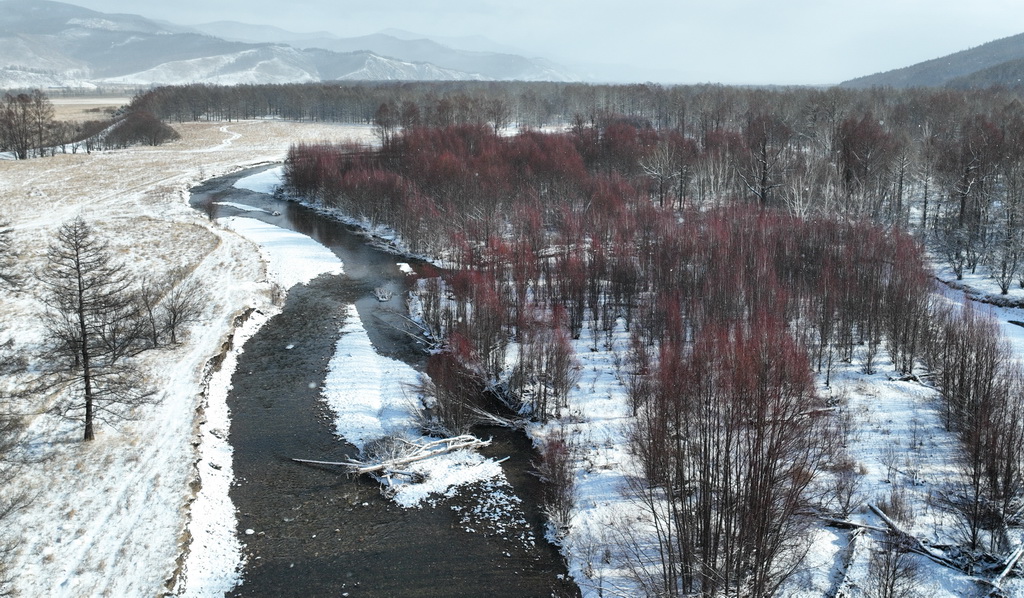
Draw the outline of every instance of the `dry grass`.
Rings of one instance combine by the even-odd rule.
[[[43,414],[31,418],[29,430],[39,462],[21,473],[15,483],[37,497],[12,525],[21,537],[12,568],[20,573],[15,583],[24,595],[69,595],[59,584],[73,582],[75,595],[158,595],[179,557],[192,475],[194,422],[180,415],[195,413],[203,363],[215,353],[242,306],[268,301],[270,291],[255,248],[246,240],[209,222],[206,217],[188,206],[188,189],[202,180],[249,166],[283,159],[291,142],[369,138],[371,128],[263,121],[175,125],[183,138],[161,147],[0,162],[0,221],[10,221],[25,285],[19,292],[0,295],[0,330],[14,331],[19,352],[30,355],[43,334],[38,317],[37,283],[31,274],[41,266],[54,231],[63,222],[80,214],[110,241],[119,260],[134,268],[157,272],[181,265],[218,284],[209,286],[203,325],[184,345],[146,354],[154,383],[165,396],[162,403],[139,410],[137,420],[104,430],[94,444],[81,445],[78,426]],[[78,109],[95,106],[79,102]]]
[[[79,122],[93,120],[101,120],[109,117],[110,113],[131,102],[131,97],[98,96],[94,97],[84,97],[50,98],[55,111],[55,119],[63,121],[74,121]]]

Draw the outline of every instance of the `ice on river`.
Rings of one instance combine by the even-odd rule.
[[[222,224],[256,243],[260,248],[262,258],[267,265],[269,279],[277,283],[284,289],[288,289],[297,284],[305,284],[322,274],[343,274],[343,265],[340,259],[327,248],[305,235],[256,220],[242,217],[231,217],[217,220]]]
[[[361,450],[371,441],[390,435],[402,435],[413,441],[420,437],[415,428],[416,396],[409,388],[418,382],[419,374],[407,364],[376,353],[354,305],[350,305],[345,323],[327,374],[322,395],[335,414],[336,433]],[[406,469],[420,474],[424,481],[396,486],[391,498],[404,507],[416,507],[440,497],[452,496],[458,488],[471,483],[494,479],[505,480],[499,463],[469,450],[463,450],[411,464]]]
[[[283,178],[283,167],[278,167],[269,169],[259,173],[242,178],[235,182],[233,186],[240,189],[244,189],[264,194],[273,195],[277,188],[281,186]]]

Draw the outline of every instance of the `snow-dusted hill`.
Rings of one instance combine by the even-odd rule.
[[[343,80],[488,80],[484,76],[476,74],[468,74],[448,69],[441,68],[428,63],[415,63],[383,58],[370,53],[361,53],[366,57],[362,67],[337,78]]]
[[[204,83],[217,84],[270,84],[340,80],[572,80],[571,76],[550,63],[514,55],[453,50],[425,40],[414,43],[392,38],[397,44],[377,44],[379,49],[334,38],[335,47],[288,39],[288,32],[265,36],[257,43],[242,40],[232,23],[223,25],[225,39],[218,36],[216,26],[196,29],[161,24],[136,15],[106,14],[50,0],[0,0],[0,88],[53,87],[79,88],[115,84],[136,85]]]

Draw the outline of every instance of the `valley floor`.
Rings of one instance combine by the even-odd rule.
[[[180,556],[189,544],[188,523],[199,471],[224,468],[227,449],[210,450],[223,435],[227,414],[200,392],[209,381],[208,363],[232,334],[236,316],[248,307],[272,314],[276,287],[257,246],[240,233],[211,222],[188,205],[188,189],[200,181],[247,166],[282,160],[291,142],[371,138],[369,127],[259,121],[175,125],[183,139],[165,146],[0,163],[0,215],[11,224],[25,282],[21,289],[0,303],[0,341],[11,338],[20,354],[31,355],[42,341],[38,284],[30,274],[44,264],[46,248],[59,224],[80,215],[111,240],[119,259],[137,271],[161,271],[184,264],[202,279],[209,295],[203,318],[180,347],[146,353],[162,402],[138,409],[133,420],[102,429],[93,443],[82,443],[80,425],[44,412],[54,397],[38,397],[19,407],[28,414],[27,442],[14,487],[32,500],[4,526],[17,547],[9,566],[15,572],[13,588],[25,596],[147,596],[180,591],[192,595],[211,595],[231,586],[233,572],[190,563],[197,586],[179,585]],[[561,429],[576,438],[582,468],[578,475],[579,501],[563,544],[572,574],[586,596],[627,596],[636,594],[635,582],[621,564],[625,555],[616,552],[617,537],[635,513],[620,491],[629,472],[625,440],[627,414],[622,366],[628,342],[623,331],[595,340],[586,329],[575,347],[584,372],[570,400],[570,421]],[[903,489],[912,507],[909,531],[938,545],[956,539],[957,527],[930,499],[952,474],[953,440],[942,429],[933,390],[917,382],[893,380],[890,367],[880,361],[876,374],[863,374],[856,362],[839,368],[831,387],[820,389],[852,416],[850,455],[860,465],[864,503],[890,499],[894,485]],[[787,587],[785,595],[807,597],[827,595],[866,596],[868,559],[876,539],[821,525],[814,533],[808,562]],[[921,590],[935,598],[973,595],[981,591],[972,579],[922,559]],[[228,560],[235,556],[223,533],[200,534],[198,525],[191,542]],[[882,524],[869,510],[859,510],[850,518],[873,527]],[[1015,309],[997,312],[1002,321],[1024,319]],[[534,425],[530,434],[540,440],[555,430]],[[1003,585],[1014,596],[1024,596],[1017,581]],[[213,380],[210,400],[228,382]],[[1018,356],[1024,352],[1018,333],[1013,338]],[[231,483],[229,475],[206,486]]]
[[[10,563],[14,590],[25,596],[152,596],[168,591],[176,582],[178,560],[189,541],[186,530],[199,456],[196,446],[205,398],[202,394],[208,363],[231,333],[236,315],[248,307],[272,309],[273,288],[256,246],[241,235],[210,222],[187,204],[189,187],[203,180],[250,165],[282,160],[291,142],[370,137],[369,127],[259,121],[235,123],[203,123],[176,125],[183,139],[167,145],[90,154],[60,155],[51,158],[0,162],[0,219],[10,222],[24,284],[0,303],[0,340],[12,339],[19,355],[33,355],[45,333],[39,321],[39,283],[31,276],[45,261],[46,248],[61,223],[80,215],[110,241],[117,259],[138,272],[160,272],[183,265],[203,281],[208,296],[201,325],[194,326],[182,346],[145,353],[161,402],[138,408],[131,421],[101,428],[94,443],[81,442],[81,425],[44,412],[56,397],[35,397],[15,407],[28,416],[27,438],[15,482],[3,491],[24,493],[30,502],[3,525],[16,547]]]

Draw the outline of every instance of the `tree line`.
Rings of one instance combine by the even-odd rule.
[[[632,339],[624,374],[633,420],[630,443],[639,463],[632,492],[658,530],[657,568],[641,582],[654,595],[712,594],[755,586],[758,596],[774,592],[800,556],[807,512],[824,507],[811,496],[811,482],[843,459],[838,423],[822,414],[827,406],[814,390],[813,372],[829,379],[835,363],[857,361],[871,373],[881,352],[887,352],[897,373],[910,375],[963,370],[970,361],[939,367],[944,317],[953,317],[936,301],[922,243],[907,231],[875,219],[796,213],[757,196],[713,203],[665,201],[644,168],[645,152],[676,132],[645,130],[618,120],[605,128],[577,127],[565,133],[498,136],[490,126],[414,127],[390,136],[379,149],[319,144],[293,146],[285,165],[291,189],[326,206],[394,228],[415,250],[444,257],[452,269],[421,282],[421,309],[426,328],[448,348],[430,357],[432,409],[451,428],[463,429],[481,417],[480,390],[496,386],[518,401],[518,409],[544,421],[568,412],[575,364],[571,339],[585,339],[594,349],[625,328]],[[974,503],[991,515],[990,496],[1019,501],[1019,454],[1002,449],[977,467],[991,475],[978,483],[987,492]],[[981,422],[1000,447],[1013,446],[1021,420],[1012,411],[999,411],[1006,428],[969,416],[950,426],[968,439],[967,422]],[[996,520],[974,517],[984,534]]]
[[[373,124],[383,144],[399,131],[456,126],[534,128],[551,125],[572,127],[579,138],[591,136],[580,154],[589,165],[626,177],[661,206],[713,206],[754,202],[802,216],[835,213],[914,231],[942,255],[956,276],[981,272],[992,276],[1004,291],[1024,281],[1024,243],[1020,231],[1024,161],[1024,107],[1017,89],[995,88],[981,90],[792,88],[760,89],[717,86],[606,85],[510,82],[456,82],[219,86],[197,85],[154,89],[136,97],[132,106],[166,120],[217,120],[243,118],[279,118]]]
[[[11,152],[17,160],[50,154],[123,148],[139,144],[156,145],[179,138],[178,133],[150,113],[134,110],[114,115],[108,119],[79,122],[60,121],[55,119],[55,111],[48,97],[40,89],[29,92],[5,94],[0,102],[0,152]]]

